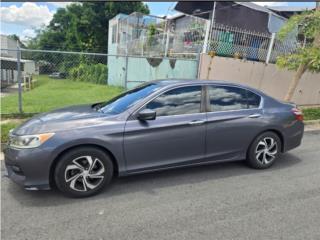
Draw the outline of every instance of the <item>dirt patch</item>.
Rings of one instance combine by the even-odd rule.
[[[5,119],[0,121],[2,122],[0,124],[3,125],[1,124],[13,123],[17,123],[18,124],[23,122],[27,120],[25,119]]]
[[[305,127],[305,131],[320,130],[320,120],[311,120],[307,121],[304,121]]]

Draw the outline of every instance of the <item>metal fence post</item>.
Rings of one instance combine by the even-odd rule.
[[[274,44],[275,36],[277,34],[273,33],[272,34],[271,39],[269,44],[266,60],[266,64],[268,64],[270,60],[272,49]]]
[[[128,78],[127,80],[128,74],[128,55],[126,55],[125,71],[125,88],[127,91],[127,86]]]
[[[166,42],[165,46],[165,50],[164,57],[167,57],[168,53],[169,43],[170,38],[169,31],[167,31]]]
[[[21,50],[19,46],[19,43],[17,43],[17,72],[18,88],[18,99],[19,113],[21,114],[23,113],[22,104],[22,88],[21,71]]]
[[[208,49],[209,38],[210,28],[214,26],[211,26],[211,22],[209,21],[207,21],[206,24],[206,28],[204,41],[202,51],[202,53],[206,53]],[[210,48],[209,50],[211,50]]]
[[[200,77],[199,74],[200,76],[199,72],[200,74],[200,68],[201,54],[200,50],[199,49],[196,59],[197,63],[196,78],[197,79],[201,78]]]

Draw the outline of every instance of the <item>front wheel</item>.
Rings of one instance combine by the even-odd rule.
[[[113,174],[113,164],[109,156],[103,151],[97,148],[91,147],[81,147],[69,151],[60,158],[55,171],[55,182],[59,190],[65,194],[72,197],[87,197],[96,194],[103,189],[103,187],[111,181]]]
[[[260,135],[254,140],[250,146],[247,154],[247,158],[246,160],[249,166],[250,166],[257,169],[264,169],[268,168],[276,161],[279,156],[281,152],[281,141],[277,134],[273,132],[265,132]]]

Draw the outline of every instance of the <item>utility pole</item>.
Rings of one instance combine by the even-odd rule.
[[[19,41],[17,41],[17,72],[18,90],[18,101],[19,113],[21,114],[23,113],[22,106],[22,91],[21,68],[21,51],[19,43]]]

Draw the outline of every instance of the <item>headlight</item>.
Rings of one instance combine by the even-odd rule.
[[[46,133],[42,134],[32,135],[18,136],[14,135],[10,135],[9,141],[9,145],[12,147],[19,148],[34,148],[38,147],[45,142],[55,134],[53,133]]]

